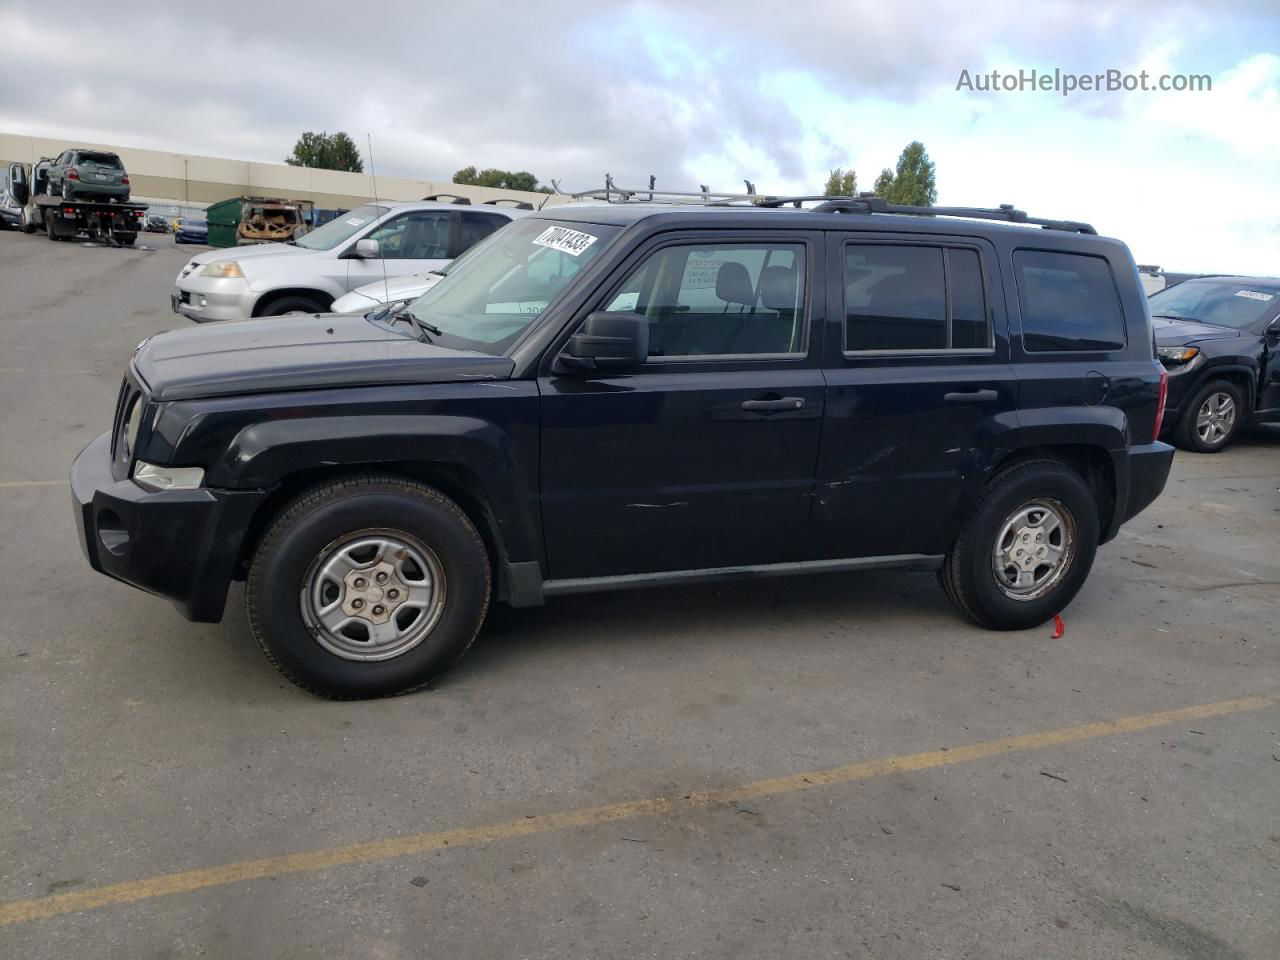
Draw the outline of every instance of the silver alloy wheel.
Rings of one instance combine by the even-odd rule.
[[[1196,414],[1195,429],[1201,441],[1208,446],[1218,446],[1225,442],[1231,433],[1236,420],[1237,408],[1233,396],[1224,392],[1214,392],[1207,397]]]
[[[1019,507],[1005,520],[995,541],[992,556],[992,570],[998,587],[1009,598],[1021,601],[1035,600],[1045,595],[1062,580],[1074,557],[1076,538],[1076,525],[1072,515],[1060,501],[1039,497]]]
[[[310,564],[304,576],[300,599],[303,619],[316,641],[333,655],[353,661],[385,661],[402,655],[420,644],[437,625],[445,605],[446,583],[440,560],[424,543],[400,531],[367,530],[353,533],[328,544]]]

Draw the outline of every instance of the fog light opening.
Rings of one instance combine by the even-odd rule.
[[[102,544],[107,551],[116,556],[122,556],[128,551],[130,540],[130,535],[124,524],[123,520],[113,511],[109,509],[104,509],[98,512],[97,523],[98,535]]]

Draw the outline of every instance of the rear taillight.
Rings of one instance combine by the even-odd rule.
[[[80,176],[77,169],[74,167],[69,167],[66,173],[66,179],[79,180]]]
[[[127,174],[122,176],[120,181],[122,185],[128,185],[130,182]]]
[[[1160,378],[1159,383],[1158,397],[1152,441],[1155,442],[1159,440],[1166,405],[1168,389],[1168,372],[1161,364],[1159,371]]]

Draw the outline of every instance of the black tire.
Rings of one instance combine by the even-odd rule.
[[[1229,446],[1244,424],[1247,413],[1242,392],[1235,384],[1225,380],[1212,380],[1200,387],[1190,398],[1173,432],[1173,438],[1176,445],[1186,450],[1201,453],[1217,453]],[[1232,413],[1230,423],[1220,435],[1211,430],[1208,439],[1200,433],[1196,420],[1202,408],[1219,397],[1226,397],[1230,399]]]
[[[267,657],[287,679],[306,690],[333,699],[359,699],[400,695],[422,688],[444,671],[470,647],[484,620],[490,596],[491,570],[485,546],[470,519],[452,500],[425,484],[386,475],[361,475],[323,484],[297,497],[278,514],[257,547],[247,578],[246,603],[250,628]],[[426,546],[442,568],[445,602],[432,628],[416,645],[389,659],[368,662],[344,658],[321,644],[303,617],[304,580],[315,562],[341,540],[368,531],[397,536]]]
[[[292,313],[316,314],[325,312],[326,308],[322,303],[315,299],[301,295],[297,296],[286,296],[268,302],[256,316],[277,316]]]
[[[46,234],[51,241],[58,241],[62,239],[54,225],[54,221],[47,209],[44,215],[44,223],[46,230]]]
[[[113,235],[116,242],[123,246],[134,246],[136,238],[136,233],[128,232],[130,233],[118,232]]]
[[[974,622],[989,629],[1006,630],[1028,629],[1043,623],[1067,607],[1083,585],[1092,566],[1099,539],[1098,507],[1092,490],[1078,473],[1054,459],[1021,462],[997,474],[946,557],[939,578],[951,601]],[[999,584],[992,560],[997,538],[1012,515],[1036,501],[1046,501],[1065,511],[1065,519],[1075,526],[1071,546],[1061,573],[1053,580],[1045,576],[1045,593],[1018,600],[1008,595]]]

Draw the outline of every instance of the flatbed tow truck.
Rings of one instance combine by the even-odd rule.
[[[146,204],[63,198],[49,195],[46,169],[50,161],[42,160],[33,166],[17,163],[10,164],[8,171],[8,192],[15,202],[21,205],[21,228],[28,234],[42,228],[51,241],[72,240],[83,233],[91,240],[110,246],[132,246],[145,221]]]

